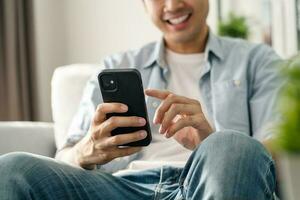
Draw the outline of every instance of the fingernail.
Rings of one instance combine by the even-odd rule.
[[[153,124],[156,125],[157,125],[156,121],[157,120],[153,119]]]
[[[160,126],[159,131],[160,134],[163,134],[164,132],[162,126]]]
[[[147,136],[147,132],[145,131],[141,131],[140,134],[141,137],[144,138]]]
[[[155,125],[159,124],[159,120],[155,117],[154,119],[154,123]]]
[[[140,118],[139,121],[140,124],[143,125],[147,122],[146,121],[144,118]]]

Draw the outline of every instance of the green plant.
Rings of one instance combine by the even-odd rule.
[[[300,153],[300,55],[299,55],[288,62],[284,68],[283,75],[287,82],[282,89],[279,101],[279,111],[281,114],[282,118],[278,126],[279,135],[278,140],[278,144],[281,149],[288,152],[293,153]]]
[[[246,18],[241,16],[236,16],[235,14],[231,13],[229,13],[229,17],[227,21],[220,21],[218,27],[218,29],[219,35],[223,36],[227,36],[231,37],[247,39],[249,34],[249,29],[246,22]]]

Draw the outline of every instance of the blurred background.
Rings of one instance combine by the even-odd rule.
[[[145,12],[141,0],[111,0],[107,1],[99,0],[0,0],[0,106],[0,121],[41,121],[52,122],[51,107],[51,92],[50,83],[54,70],[60,66],[76,63],[89,63],[100,64],[102,58],[109,54],[136,48],[159,38],[160,34],[151,23]],[[270,45],[285,59],[298,53],[300,39],[299,0],[210,0],[211,8],[208,22],[212,30],[217,34],[244,38],[254,42],[264,42]]]

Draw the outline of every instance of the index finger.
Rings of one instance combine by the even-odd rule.
[[[145,92],[146,95],[157,98],[163,100],[169,95],[172,93],[168,91],[159,90],[155,89],[146,89]]]
[[[127,105],[120,103],[103,103],[98,105],[94,115],[93,122],[94,124],[98,124],[104,122],[106,118],[106,114],[111,113],[124,113],[128,111],[128,109]]]

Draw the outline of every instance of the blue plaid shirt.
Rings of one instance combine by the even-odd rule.
[[[198,82],[202,97],[201,103],[206,107],[209,116],[217,131],[228,129],[235,130],[261,140],[271,136],[272,132],[264,129],[265,125],[273,121],[275,116],[273,107],[274,108],[276,97],[282,83],[277,67],[281,60],[279,56],[269,47],[263,44],[253,44],[243,40],[218,37],[210,32],[205,52],[206,63],[202,71],[202,75]],[[165,60],[165,48],[163,40],[160,41],[146,45],[140,49],[117,54],[106,58],[103,64],[106,68],[136,68],[141,72],[144,88],[166,89],[171,66],[168,66]],[[94,74],[88,82],[85,89],[78,111],[73,120],[69,129],[65,146],[71,146],[77,143],[88,131],[95,110],[98,104],[102,103],[102,99],[97,80],[97,74]],[[116,159],[109,163],[101,166],[102,169],[109,172],[113,172],[125,168],[130,162],[139,158],[139,153],[134,155]],[[160,103],[158,99],[147,97],[146,100],[149,117],[151,124],[156,108]],[[153,134],[158,134],[157,126],[151,125]],[[103,65],[99,68],[103,69]]]

